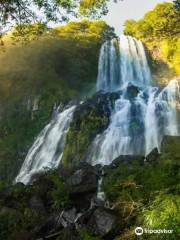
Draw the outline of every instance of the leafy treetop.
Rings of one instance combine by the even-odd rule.
[[[45,24],[50,21],[56,22],[63,21],[67,21],[70,16],[77,17],[84,16],[90,18],[97,18],[102,15],[107,13],[107,2],[110,0],[0,0],[0,33],[9,30],[9,27],[16,25],[20,26],[18,30],[22,30],[25,25],[31,23],[35,23]]]
[[[125,26],[125,31],[124,29],[125,34],[135,36],[140,39],[155,38],[161,39],[166,38],[170,38],[176,36],[180,34],[179,23],[180,25],[180,15],[176,8],[174,4],[170,3],[162,3],[164,4],[159,4],[152,10],[145,14],[144,18],[139,20],[139,21],[130,20],[126,21]]]

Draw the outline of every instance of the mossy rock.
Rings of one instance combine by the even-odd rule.
[[[161,146],[161,150],[162,156],[161,154],[161,159],[168,160],[173,159],[173,162],[177,162],[175,163],[180,164],[180,137],[178,136],[165,136],[162,142]]]
[[[108,126],[110,121],[111,109],[114,105],[115,101],[119,95],[118,93],[107,94],[103,93],[98,93],[93,97],[82,104],[76,109],[72,123],[71,123],[69,131],[67,135],[66,140],[62,162],[63,165],[70,168],[77,166],[81,161],[86,161],[86,155],[89,148],[96,135],[102,133]]]

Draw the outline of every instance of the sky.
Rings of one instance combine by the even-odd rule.
[[[164,2],[173,2],[170,0],[122,0],[117,3],[113,3],[113,1],[109,3],[109,11],[108,15],[103,18],[109,25],[114,27],[115,29],[115,31],[118,35],[122,33],[123,31],[123,26],[124,22],[128,19],[132,19],[136,20],[141,18],[146,12],[152,9],[156,6],[156,4]]]

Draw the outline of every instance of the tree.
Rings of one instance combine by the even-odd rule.
[[[145,14],[144,18],[136,22],[137,21],[130,20],[126,21],[125,26],[125,34],[133,35],[134,36],[138,38],[143,40],[144,39],[152,38],[152,37],[161,39],[166,38],[170,38],[176,36],[180,34],[179,26],[180,22],[180,16],[179,12],[175,10],[174,5],[171,3],[164,3],[162,4],[158,4],[154,9],[150,11]]]
[[[107,2],[110,0],[0,0],[0,33],[9,30],[12,26],[17,25],[19,26],[19,31],[23,29],[26,24],[33,23],[37,23],[41,25],[45,24],[50,21],[68,21],[70,16],[78,17],[83,15],[84,16],[92,18],[96,18],[103,14],[107,14]]]
[[[174,2],[175,9],[178,11],[180,11],[180,0],[176,0],[172,1]]]
[[[125,34],[130,35],[139,39],[143,41],[153,53],[155,58],[160,58],[161,61],[166,61],[175,71],[178,75],[180,72],[180,28],[179,30],[180,22],[180,0],[177,0],[173,2],[175,4],[166,2],[158,5],[152,10],[146,13],[144,17],[138,21],[130,20],[126,21],[125,26],[125,31],[124,29]]]

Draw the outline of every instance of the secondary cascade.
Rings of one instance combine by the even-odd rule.
[[[146,156],[155,146],[160,151],[161,142],[164,135],[171,135],[175,136],[179,135],[176,106],[176,103],[179,96],[179,88],[178,81],[174,79],[164,89],[154,86],[144,47],[141,41],[129,36],[121,36],[120,39],[114,39],[103,44],[101,48],[99,60],[97,83],[97,92],[101,91],[108,92],[118,92],[119,97],[115,102],[113,110],[112,108],[110,123],[107,129],[101,134],[96,136],[89,149],[87,149],[88,155],[86,161],[93,165],[98,164],[105,165],[109,164],[120,155],[142,155]],[[21,182],[28,184],[34,175],[43,172],[47,169],[57,168],[63,155],[64,146],[66,137],[76,106],[67,107],[63,112],[58,112],[52,120],[42,131],[36,139],[28,153],[17,177],[14,182]]]
[[[29,151],[22,166],[18,175],[15,180],[15,182],[22,182],[26,184],[30,182],[33,175],[38,174],[46,170],[51,169],[57,168],[63,155],[63,151],[65,142],[66,134],[68,130],[73,117],[73,114],[75,110],[76,106],[72,106],[62,111],[64,112],[57,113],[49,124],[45,126],[45,127],[38,136]]]

